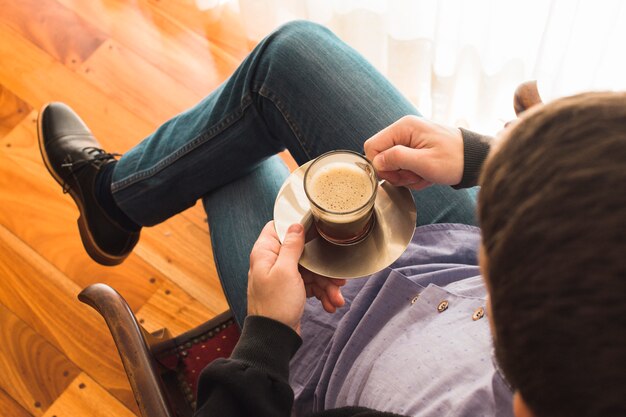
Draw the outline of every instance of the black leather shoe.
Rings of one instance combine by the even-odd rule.
[[[130,253],[139,239],[139,232],[131,232],[124,229],[106,213],[97,201],[94,192],[96,175],[102,167],[114,161],[116,155],[105,152],[80,117],[69,107],[62,103],[49,103],[43,107],[39,114],[38,123],[38,134],[40,151],[47,169],[63,189],[64,193],[69,193],[77,205],[80,215],[77,222],[84,247],[93,260],[101,264],[110,266],[120,264]]]

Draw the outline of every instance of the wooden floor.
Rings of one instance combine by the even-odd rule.
[[[104,282],[119,290],[148,330],[168,327],[175,335],[195,326],[227,308],[216,274],[205,215],[200,204],[154,228],[144,229],[138,247],[123,265],[114,268],[98,266],[84,253],[76,225],[77,209],[45,170],[36,145],[36,112],[48,101],[65,101],[81,115],[107,150],[124,152],[170,117],[194,104],[230,74],[251,48],[235,12],[228,9],[200,13],[189,0],[0,0],[0,416],[122,416],[137,414],[137,408],[116,351],[102,318],[75,298],[81,289],[94,282]]]

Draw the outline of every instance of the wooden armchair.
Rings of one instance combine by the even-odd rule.
[[[140,324],[122,296],[112,288],[104,284],[93,284],[83,290],[78,296],[79,300],[91,306],[103,316],[116,344],[140,411],[143,417],[191,417],[195,408],[198,377],[202,369],[214,359],[229,356],[239,338],[240,332],[229,310],[197,327],[177,337],[173,338],[166,328],[149,334]]]

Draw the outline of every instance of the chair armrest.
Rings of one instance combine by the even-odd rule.
[[[518,116],[524,111],[535,105],[542,103],[542,100],[539,94],[536,80],[532,80],[523,83],[518,86],[514,94],[514,110]]]
[[[176,417],[169,410],[168,403],[163,384],[159,376],[157,365],[150,350],[147,338],[151,337],[139,324],[130,308],[122,296],[112,288],[107,285],[98,283],[88,286],[77,296],[80,301],[91,306],[103,316],[115,342],[136,399],[138,406],[143,417]]]

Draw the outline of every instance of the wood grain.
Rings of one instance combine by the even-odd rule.
[[[74,68],[80,65],[107,38],[103,33],[68,9],[53,1],[47,1],[43,5],[41,0],[0,0],[0,22],[7,25],[51,56],[70,68]]]
[[[0,415],[9,417],[32,417],[33,415],[29,413],[26,409],[21,406],[10,396],[0,387]]]
[[[194,206],[186,210],[182,215],[187,218],[191,220],[195,224],[202,227],[208,234],[209,232],[207,215],[202,204],[201,200],[198,200]]]
[[[4,86],[0,85],[0,141],[16,126],[25,118],[32,109],[32,107],[27,103],[23,101]]]
[[[146,137],[157,126],[139,117],[131,111],[117,104],[115,97],[98,88],[78,74],[59,63],[7,26],[0,24],[0,54],[3,58],[0,62],[0,81],[17,95],[36,109],[53,100],[65,102],[77,111],[97,137],[109,148],[124,151],[136,144],[137,138]]]
[[[212,256],[210,236],[184,219],[176,216],[150,229],[150,233],[144,233],[141,244],[135,249],[135,253],[167,276],[169,280],[179,286],[216,314],[224,311],[227,307],[221,288]]]
[[[207,38],[211,44],[215,45],[239,61],[243,59],[248,51],[252,49],[252,45],[247,39],[245,29],[238,14],[233,11],[230,5],[221,5],[216,8],[203,11],[198,10],[194,0],[171,0],[167,1],[155,0],[142,0],[157,12],[170,16],[182,25]]]
[[[46,417],[65,417],[78,416],[101,417],[135,417],[135,414],[107,392],[104,388],[97,383],[86,374],[79,374],[64,392],[52,405],[43,416]]]
[[[0,228],[0,302],[54,346],[66,355],[70,360],[96,380],[127,406],[134,407],[134,399],[111,337],[103,321],[95,311],[77,301],[76,297],[81,289],[74,283],[1,225]]]
[[[65,389],[70,382],[79,374],[80,370],[59,351],[5,307],[0,305],[0,363],[0,375],[4,375],[0,382],[0,387],[34,415],[41,415]]]
[[[133,52],[122,46],[114,40],[109,39],[81,66],[79,73],[86,79],[103,91],[108,91],[116,97],[118,103],[131,110],[138,116],[154,124],[159,125],[195,104],[203,98],[203,94],[194,93],[150,64]]]
[[[201,324],[218,314],[206,308],[199,302],[181,290],[178,286],[170,284],[164,284],[135,315],[144,328],[150,332],[165,328],[169,329],[174,337]]]
[[[245,55],[247,49],[239,52],[236,57],[230,54],[194,31],[174,20],[168,15],[143,2],[132,4],[125,0],[110,0],[78,2],[71,0],[58,0],[89,21],[124,46],[189,88],[203,95],[207,94],[230,74],[240,62],[240,55]],[[225,19],[220,22],[228,31],[228,37],[237,36],[236,27],[232,27],[231,21]]]

